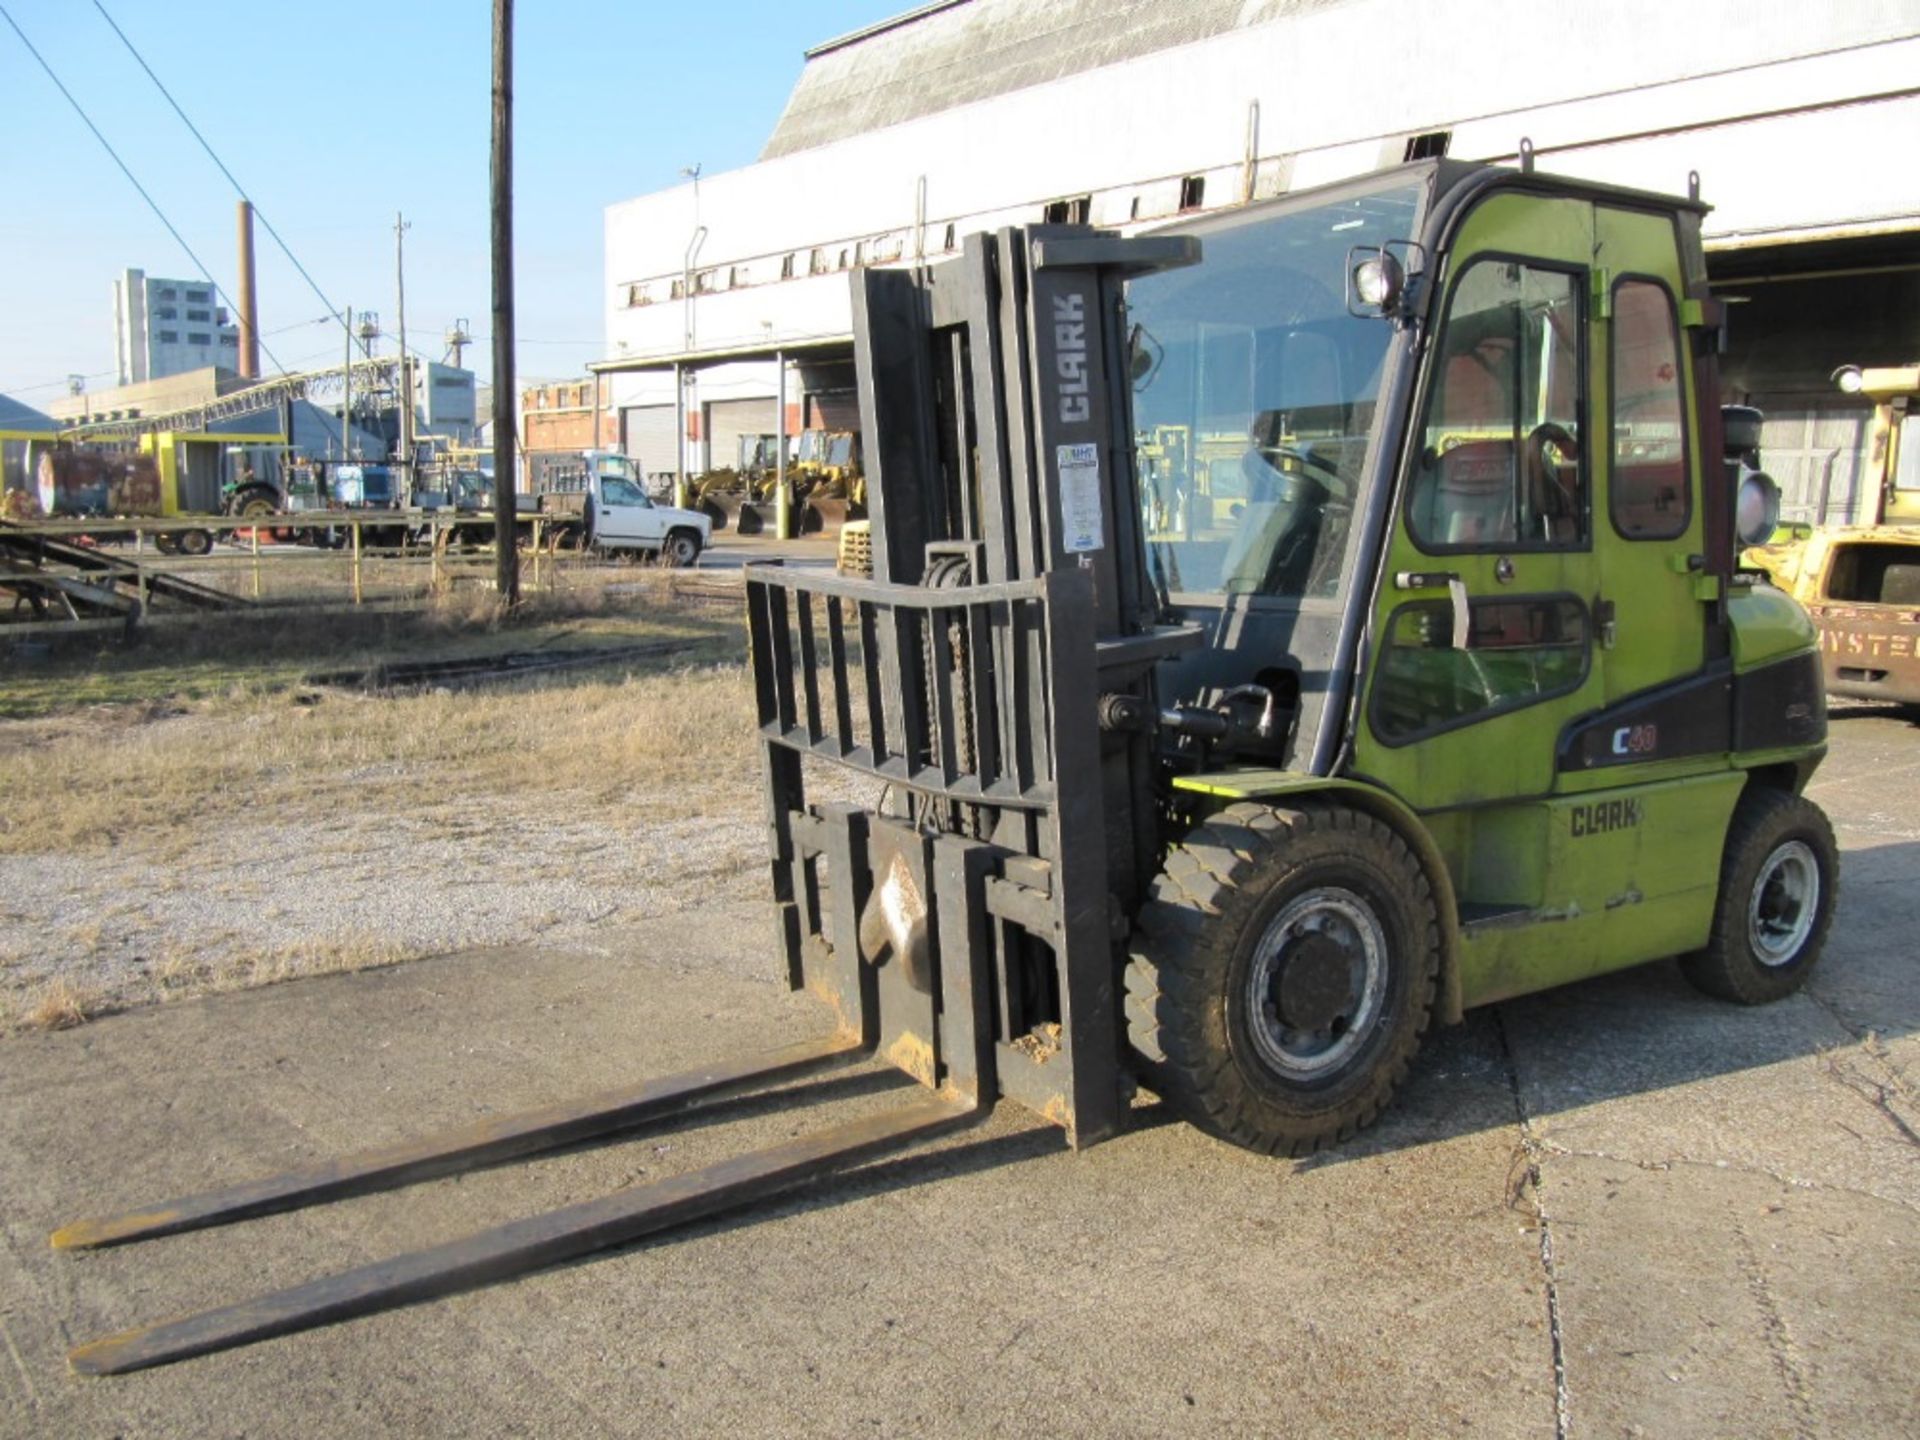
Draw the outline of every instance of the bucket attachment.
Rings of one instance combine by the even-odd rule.
[[[852,506],[846,498],[826,497],[808,497],[801,510],[802,519],[799,527],[802,534],[836,535],[848,520]]]

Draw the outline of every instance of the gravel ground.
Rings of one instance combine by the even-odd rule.
[[[162,863],[136,854],[0,856],[0,993],[31,994],[58,980],[89,997],[88,1008],[112,1008],[181,993],[480,947],[537,942],[589,946],[596,931],[703,905],[753,899],[761,884],[762,827],[745,806],[723,817],[675,817],[667,795],[641,796],[617,812],[566,816],[566,797],[549,796],[515,814],[496,802],[461,807],[469,817],[455,823],[372,811],[278,824],[242,818],[208,830],[192,862]]]

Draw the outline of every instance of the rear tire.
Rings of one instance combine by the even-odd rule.
[[[204,556],[212,552],[214,545],[214,538],[210,530],[192,529],[178,532],[175,542],[177,553],[192,557]]]
[[[1171,852],[1140,915],[1126,977],[1127,1034],[1147,1084],[1196,1125],[1233,1143],[1270,1154],[1302,1155],[1348,1138],[1378,1115],[1404,1076],[1430,1019],[1440,971],[1439,916],[1430,881],[1403,837],[1371,815],[1334,803],[1310,802],[1283,809],[1239,803],[1194,829]]]
[[[247,488],[236,493],[229,508],[231,514],[238,518],[256,519],[276,514],[279,508],[277,495],[272,491],[262,488]]]
[[[1728,830],[1712,927],[1706,947],[1681,959],[1682,972],[1700,991],[1746,1005],[1779,1000],[1799,989],[1819,958],[1837,901],[1839,856],[1829,821],[1815,803],[1781,790],[1751,789],[1739,800]]]

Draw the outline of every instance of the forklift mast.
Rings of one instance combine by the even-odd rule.
[[[750,637],[766,769],[778,938],[792,984],[829,995],[846,1024],[925,1083],[991,1103],[1002,1092],[1063,1124],[1078,1145],[1118,1129],[1125,1082],[1116,1051],[1113,944],[1160,861],[1150,715],[1156,661],[1202,642],[1198,629],[1160,625],[1145,562],[1128,411],[1128,348],[1121,289],[1126,277],[1198,259],[1191,238],[1124,239],[1064,225],[970,236],[961,260],[930,269],[861,271],[853,296],[858,380],[867,447],[874,576],[869,582],[752,566],[747,579]],[[823,763],[866,775],[883,798],[875,810],[809,802],[808,773]]]

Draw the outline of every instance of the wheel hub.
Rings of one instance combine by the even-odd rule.
[[[1793,839],[1775,849],[1760,868],[1748,904],[1748,935],[1753,952],[1762,964],[1772,967],[1784,966],[1798,958],[1814,926],[1818,911],[1821,881],[1818,863],[1809,845]]]
[[[1292,1030],[1325,1031],[1338,1019],[1351,1013],[1356,996],[1353,958],[1339,942],[1318,931],[1309,933],[1284,951],[1278,965],[1272,997],[1281,1023]]]
[[[1357,894],[1339,887],[1320,887],[1293,898],[1268,925],[1255,950],[1246,987],[1248,1029],[1259,1059],[1275,1072],[1293,1079],[1313,1079],[1340,1067],[1364,1044],[1384,1006],[1387,968],[1387,941],[1383,926],[1373,908]]]

